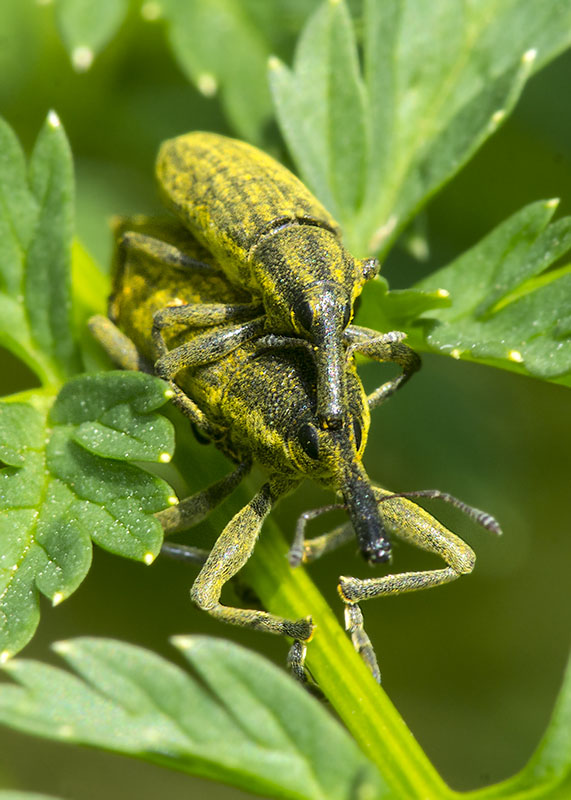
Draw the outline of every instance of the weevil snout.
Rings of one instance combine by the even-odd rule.
[[[337,441],[338,484],[358,541],[361,554],[369,564],[385,563],[389,561],[391,556],[391,545],[382,522],[377,502],[368,476],[357,454],[355,446],[356,442],[352,443],[346,429],[332,435]]]
[[[319,281],[308,288],[303,297],[294,307],[293,314],[296,325],[309,335],[316,347],[316,356],[318,380],[317,394],[318,398],[317,415],[322,427],[337,430],[343,426],[346,405],[345,398],[343,331],[350,322],[352,311],[350,299],[344,289],[332,281]]]

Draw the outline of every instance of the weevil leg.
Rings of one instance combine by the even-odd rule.
[[[395,497],[388,491],[374,487],[375,495],[379,503],[390,496],[391,502],[383,503],[382,510],[383,522],[388,532],[422,549],[442,557],[447,566],[441,569],[395,574],[377,578],[363,579],[341,576],[339,580],[338,591],[347,608],[364,601],[382,596],[396,595],[442,585],[472,571],[475,563],[475,554],[469,546],[424,510],[409,500]]]
[[[231,322],[241,322],[249,320],[261,314],[263,310],[262,306],[254,303],[218,304],[207,304],[193,303],[166,307],[158,310],[153,316],[152,337],[157,356],[162,356],[168,352],[168,348],[163,336],[163,331],[173,326],[183,325],[189,328],[213,327]]]
[[[197,548],[180,543],[168,542],[164,542],[161,548],[161,555],[166,556],[174,560],[201,566],[205,563],[209,555],[209,551],[201,548]]]
[[[198,607],[224,622],[245,627],[286,636],[298,641],[308,642],[312,637],[314,627],[310,617],[296,620],[290,620],[264,611],[223,606],[220,602],[220,597],[224,584],[234,576],[250,558],[262,526],[274,503],[280,495],[292,488],[292,484],[289,480],[278,487],[277,482],[267,483],[261,488],[247,505],[239,511],[227,525],[215,543],[191,590],[191,598]]]
[[[364,619],[359,605],[355,603],[351,604],[345,603],[345,625],[346,631],[350,634],[353,645],[355,649],[368,667],[376,681],[381,684],[381,673],[373,646],[364,628]]]
[[[152,365],[141,356],[131,339],[121,332],[111,320],[101,315],[96,315],[89,320],[88,325],[92,334],[117,365],[125,370],[140,371],[152,374],[156,372]],[[205,435],[210,438],[214,438],[220,433],[211,424],[203,413],[194,402],[187,397],[173,381],[169,380],[173,404]]]
[[[332,510],[340,510],[346,507],[340,504],[333,504],[303,512],[298,518],[295,531],[294,540],[288,554],[288,559],[290,566],[294,567],[298,566],[304,561],[305,531],[308,521]]]
[[[307,564],[316,560],[326,553],[330,552],[356,537],[352,524],[346,524],[336,528],[332,531],[322,535],[304,541],[303,546],[302,563]]]
[[[496,519],[488,513],[467,504],[450,494],[439,490],[417,490],[395,493],[388,493],[379,500],[379,502],[391,501],[394,498],[414,498],[439,499],[457,508],[482,527],[497,535],[501,535],[502,531],[500,526]]]
[[[102,315],[95,315],[89,319],[88,324],[90,332],[115,363],[124,370],[144,372],[150,374],[154,374],[153,366],[140,354],[132,340],[122,333],[110,319]]]
[[[167,536],[189,528],[197,524],[202,520],[230,494],[231,494],[251,469],[251,461],[244,461],[238,465],[236,469],[208,487],[186,498],[177,504],[158,512],[155,516],[161,524],[164,532]]]
[[[171,267],[194,270],[205,273],[220,274],[220,270],[208,263],[193,258],[179,248],[172,244],[144,233],[135,231],[126,231],[120,237],[117,245],[120,251],[127,252],[137,252],[141,255],[151,258],[160,263]]]
[[[398,377],[381,385],[366,398],[371,410],[381,404],[406,383],[410,378],[421,367],[421,360],[417,353],[402,341],[407,335],[398,331],[394,331],[384,334],[379,334],[372,330],[358,326],[349,326],[346,330],[344,336],[345,343],[348,345],[346,355],[348,359],[355,353],[367,356],[378,362],[391,362],[396,363],[402,367],[403,371]]]
[[[184,368],[201,365],[215,361],[230,353],[244,343],[257,336],[263,331],[265,324],[265,317],[259,317],[252,320],[232,326],[224,326],[217,330],[198,335],[190,341],[175,348],[160,357],[155,364],[155,373],[166,380],[171,380]]]

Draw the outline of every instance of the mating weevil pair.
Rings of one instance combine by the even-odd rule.
[[[248,294],[260,286],[247,275],[246,250],[233,250],[238,223],[230,218],[240,212],[240,196],[247,198],[244,228],[250,228],[254,219],[264,219],[265,227],[250,232],[250,240],[268,245],[268,252],[284,247],[283,256],[293,272],[300,266],[297,249],[289,254],[280,237],[288,228],[319,229],[318,222],[301,226],[282,213],[272,222],[281,207],[274,197],[279,182],[283,195],[301,185],[283,167],[248,147],[246,164],[235,164],[241,145],[200,133],[166,144],[159,159],[159,173],[165,176],[165,161],[171,170],[167,186],[180,199],[187,192],[193,212],[180,213],[185,225],[147,221],[133,227],[120,238],[110,309],[111,320],[94,318],[91,329],[123,368],[153,370],[172,381],[176,402],[201,432],[239,465],[234,472],[214,486],[159,515],[167,534],[191,526],[236,486],[255,459],[267,469],[268,481],[228,524],[208,554],[166,544],[165,549],[204,562],[191,591],[196,604],[221,620],[288,636],[295,640],[291,662],[295,673],[303,674],[303,645],[314,631],[311,619],[288,620],[263,611],[225,607],[219,602],[223,585],[238,572],[250,556],[263,523],[275,502],[307,476],[341,494],[365,558],[371,563],[389,560],[390,544],[385,529],[445,558],[446,569],[365,579],[341,578],[339,586],[352,639],[376,677],[380,677],[373,649],[364,631],[358,602],[384,594],[396,594],[447,582],[473,569],[474,555],[470,548],[423,510],[403,497],[372,487],[361,463],[372,409],[393,393],[418,366],[418,357],[402,343],[402,333],[379,335],[362,328],[336,326],[336,344],[330,349],[326,337],[315,343],[319,357],[304,339],[265,333],[272,316],[273,262],[267,264],[266,278],[259,263],[256,268],[260,285],[271,289],[263,299],[267,316],[260,317],[261,303]],[[366,397],[352,358],[359,351],[379,361],[395,361],[403,366],[403,374]],[[300,525],[289,557],[292,564],[310,560],[348,539],[347,527],[306,543]],[[213,180],[191,181],[186,173],[178,178],[172,171],[196,168],[187,164],[189,142],[210,148],[208,164]],[[493,531],[498,526],[490,517],[438,492],[418,493],[447,498]],[[264,209],[263,181],[249,194],[247,175],[266,175],[271,187]],[[341,361],[332,372],[335,387],[331,397],[322,374],[330,356]],[[312,197],[304,187],[301,200],[286,198],[307,220]],[[312,276],[300,268],[297,277],[300,290],[313,287]],[[328,425],[326,412],[340,402],[341,418]],[[343,284],[333,267],[326,281]],[[237,271],[230,283],[225,259]],[[195,226],[202,227],[202,244],[195,240]],[[230,164],[225,161],[226,147],[235,155]],[[263,167],[255,174],[255,162],[258,157]],[[313,314],[320,315],[324,307],[316,305]],[[352,297],[355,287],[344,290]]]

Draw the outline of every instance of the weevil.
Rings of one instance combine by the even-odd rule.
[[[379,262],[374,258],[356,259],[343,247],[339,225],[302,182],[280,163],[251,145],[216,134],[195,132],[166,141],[160,148],[156,169],[160,190],[167,205],[210,253],[232,283],[249,291],[253,299],[249,319],[244,319],[245,309],[226,308],[227,320],[233,318],[236,323],[216,350],[220,355],[261,333],[300,337],[310,344],[317,366],[317,416],[321,426],[336,429],[344,425],[345,399],[345,344],[361,342],[362,336],[350,326],[355,302],[366,281],[378,274]],[[159,355],[168,353],[162,332],[174,323],[200,324],[198,308],[191,308],[187,319],[183,308],[157,310],[154,336]],[[158,359],[157,373],[170,380],[178,369],[190,364],[190,353],[180,354]],[[404,370],[402,384],[418,367],[418,357],[405,346],[395,354]],[[163,247],[161,257],[165,263],[178,263],[181,254]],[[138,239],[131,245],[149,250],[162,247],[151,240]],[[192,354],[203,361],[214,354],[204,337],[204,351]],[[285,340],[277,337],[273,346],[283,345]]]
[[[355,645],[378,679],[379,673],[374,652],[364,630],[359,602],[381,594],[394,594],[444,583],[472,569],[475,555],[465,543],[408,500],[372,486],[361,462],[370,423],[370,410],[394,392],[399,379],[387,382],[367,397],[358,377],[350,346],[344,354],[347,424],[340,429],[322,429],[317,418],[317,373],[315,361],[304,348],[275,347],[263,339],[245,342],[221,358],[180,370],[173,388],[176,402],[202,434],[210,438],[238,465],[233,472],[210,488],[159,514],[166,534],[188,527],[206,514],[239,483],[255,459],[267,470],[268,479],[248,504],[231,519],[207,555],[166,543],[165,552],[189,555],[203,564],[190,593],[197,606],[223,621],[294,638],[290,661],[294,673],[303,675],[304,644],[314,634],[311,618],[289,620],[261,610],[231,608],[220,604],[221,589],[241,568],[251,555],[263,523],[275,503],[307,477],[341,494],[364,557],[371,563],[388,560],[391,545],[380,520],[387,522],[396,534],[442,556],[449,567],[439,571],[390,575],[375,579],[341,578],[340,590],[346,609],[347,626]],[[250,298],[218,272],[216,260],[194,240],[189,232],[174,225],[143,221],[119,238],[109,319],[97,316],[90,322],[93,333],[122,368],[151,370],[157,349],[151,325],[157,309],[199,304],[217,314],[229,303],[247,306]],[[333,532],[323,541],[304,542],[303,525],[299,526],[290,556],[291,564],[310,559],[346,540],[347,530]],[[129,237],[151,234],[159,229],[166,247],[174,247],[184,256],[178,265],[165,266],[156,253],[130,246]],[[199,328],[189,330],[185,321],[164,331],[167,347],[192,349],[205,333]],[[370,336],[367,341],[369,355],[378,360],[392,360],[395,337]],[[445,495],[429,492],[457,504],[484,525],[493,528],[494,520]],[[213,332],[223,342],[227,326],[222,319]]]

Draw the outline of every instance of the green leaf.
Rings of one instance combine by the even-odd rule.
[[[89,69],[96,54],[100,52],[120,27],[126,15],[128,8],[128,0],[56,0],[56,18],[62,39],[67,49],[74,68],[79,72]]]
[[[185,75],[205,96],[212,96],[220,89],[222,104],[231,123],[240,135],[252,141],[260,141],[272,117],[272,108],[266,72],[267,60],[271,53],[286,48],[301,22],[316,5],[315,0],[303,4],[289,0],[275,0],[271,3],[260,3],[255,0],[195,0],[188,2],[165,0],[162,4],[162,13],[168,23],[167,34],[174,55]]]
[[[222,780],[265,796],[314,800],[341,800],[350,797],[379,798],[392,796],[379,774],[340,725],[314,699],[282,671],[260,657],[234,644],[204,637],[179,637],[173,641],[199,675],[200,681],[149,651],[117,641],[83,638],[57,644],[56,649],[84,680],[65,671],[32,661],[14,660],[5,665],[20,687],[5,684],[0,687],[0,721],[19,730],[57,740],[91,745],[130,755],[205,777]]]
[[[5,122],[0,120],[0,248],[0,343],[28,364],[45,384],[55,384],[78,368],[78,355],[71,331],[70,271],[70,253],[73,224],[73,169],[68,143],[58,118],[54,112],[50,112],[32,153],[27,175],[24,157],[15,136]]]
[[[300,38],[292,70],[273,60],[270,81],[278,121],[299,172],[343,226],[349,247],[358,253],[386,251],[430,196],[455,174],[511,111],[535,62],[543,64],[571,44],[571,7],[562,0],[550,5],[534,1],[524,8],[512,0],[492,0],[460,5],[454,0],[426,3],[419,0],[364,0],[363,71],[359,74],[357,45],[344,0],[327,0],[310,20]]]
[[[528,205],[508,219],[472,248],[447,266],[435,272],[417,284],[417,288],[431,292],[444,289],[449,292],[452,302],[451,307],[432,310],[421,323],[422,329],[410,332],[416,346],[461,358],[475,359],[509,368],[517,367],[534,376],[546,379],[555,379],[571,371],[571,342],[569,326],[569,309],[571,305],[571,268],[549,269],[555,262],[571,250],[571,217],[548,224],[557,204],[553,201],[544,201]]]
[[[427,291],[419,288],[413,288],[401,290],[389,290],[388,283],[384,277],[379,276],[368,284],[361,300],[356,321],[359,324],[369,326],[374,329],[382,331],[399,330],[408,330],[414,321],[424,313],[433,309],[446,308],[451,305],[449,293],[441,288]]]
[[[153,515],[173,501],[169,485],[129,462],[136,461],[163,462],[169,460],[174,448],[172,425],[162,416],[152,413],[166,401],[164,382],[141,373],[108,373],[100,375],[78,377],[68,382],[53,403],[52,397],[29,392],[20,402],[16,396],[0,403],[0,456],[5,466],[0,471],[0,564],[0,660],[6,659],[23,647],[32,636],[39,621],[38,591],[58,604],[76,590],[91,565],[92,541],[113,553],[151,564],[162,544],[162,528]]]

